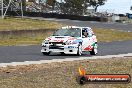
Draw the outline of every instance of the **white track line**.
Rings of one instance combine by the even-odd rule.
[[[132,53],[130,53],[126,54],[113,55],[99,56],[87,57],[73,58],[60,59],[46,60],[34,61],[30,61],[18,62],[4,63],[0,63],[0,67],[14,66],[20,65],[24,65],[37,64],[48,63],[57,62],[70,61],[81,60],[94,59],[106,59],[116,57],[132,57]]]

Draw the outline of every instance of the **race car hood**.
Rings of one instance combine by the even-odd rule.
[[[47,38],[44,40],[48,40],[50,42],[61,42],[72,41],[78,38],[67,36],[52,36]]]

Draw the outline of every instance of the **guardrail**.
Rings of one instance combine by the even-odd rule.
[[[75,20],[88,21],[97,21],[106,22],[109,20],[107,18],[103,17],[99,17],[93,16],[95,17],[85,16],[73,15],[65,14],[61,14],[53,13],[49,13],[35,12],[24,12],[24,16],[34,17],[38,17],[51,18],[65,19]],[[14,12],[8,11],[7,15],[8,14],[10,16],[16,16],[19,15]],[[16,12],[19,13],[21,12]]]

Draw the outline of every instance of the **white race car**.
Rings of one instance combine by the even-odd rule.
[[[62,54],[75,54],[79,56],[83,54],[82,53],[83,51],[87,51],[90,52],[91,55],[96,55],[97,53],[97,40],[95,35],[93,31],[90,27],[86,27],[70,26],[65,26],[67,27],[62,27],[62,28],[57,30],[49,37],[45,39],[42,43],[42,47],[41,51],[44,55],[48,55],[53,52],[58,52]]]

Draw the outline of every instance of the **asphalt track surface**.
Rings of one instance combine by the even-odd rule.
[[[76,20],[62,19],[49,18],[35,17],[24,17],[27,18],[36,19],[43,20],[47,20],[53,22],[57,22],[68,25],[81,26],[86,26],[100,28],[112,29],[116,29],[127,32],[132,32],[132,24],[128,23],[124,23],[110,22],[103,22],[89,21],[80,21]]]
[[[117,29],[122,31],[131,32],[132,32],[132,24],[121,23],[111,22],[99,22],[91,21],[93,22],[85,21],[79,21],[74,20],[70,21],[57,21],[68,25],[72,25],[70,24],[74,25],[79,26],[86,26],[99,28],[112,29]]]
[[[82,56],[68,55],[60,55],[60,53],[53,53],[49,56],[45,56],[41,54],[40,49],[41,51],[41,45],[34,45],[30,46],[0,46],[0,63],[4,63],[17,62],[32,61],[46,60],[59,59],[71,58],[86,57],[90,57],[92,56],[88,53],[90,52],[85,53],[84,52]],[[97,45],[99,45],[98,49],[98,53],[97,57],[98,56],[112,55],[123,54],[132,53],[132,41],[120,41],[116,42],[112,42],[100,43]]]

